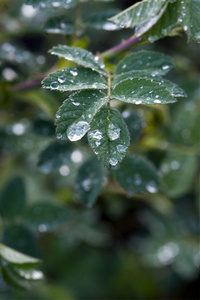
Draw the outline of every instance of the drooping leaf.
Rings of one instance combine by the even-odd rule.
[[[67,69],[58,70],[55,72],[48,75],[42,82],[43,86],[41,87],[54,90],[65,91],[70,91],[86,89],[106,89],[107,87],[105,79],[98,73],[95,71],[90,70],[92,69],[80,68],[65,68]]]
[[[24,182],[22,178],[20,177],[15,177],[9,181],[3,190],[1,195],[0,196],[0,207],[2,214],[5,218],[12,218],[16,216],[21,213],[24,207],[26,199],[26,195]]]
[[[146,78],[151,80],[151,82],[157,82],[162,84],[162,86],[165,86],[167,90],[172,96],[177,97],[186,97],[186,94],[183,89],[182,89],[176,84],[170,81],[159,76],[151,76],[151,74],[147,74],[147,72],[145,71],[129,71],[131,72],[123,73],[115,77],[113,81],[113,85],[114,87],[122,81],[127,79],[131,79],[135,77],[142,78]]]
[[[105,65],[101,62],[100,61],[98,56],[94,56],[92,53],[87,50],[77,47],[70,47],[66,45],[60,45],[53,47],[50,51],[51,54],[56,55],[61,58],[63,58],[67,59],[87,68],[91,68],[92,70],[97,72],[104,76],[108,76],[105,70]]]
[[[197,158],[193,155],[184,154],[180,153],[173,153],[169,155],[163,160],[163,161],[160,168],[162,181],[161,182],[163,191],[168,195],[172,197],[175,197],[180,196],[188,192],[191,187],[192,182],[196,171],[197,163]]]
[[[130,144],[130,139],[128,130],[126,125],[124,122],[122,117],[118,111],[106,108],[102,108],[95,116],[92,121],[90,125],[90,129],[88,133],[88,139],[91,146],[94,152],[102,163],[108,168],[115,166],[120,162],[121,162],[125,155]]]
[[[80,201],[86,205],[86,206],[90,207],[93,205],[97,198],[100,193],[102,184],[102,169],[101,165],[96,158],[93,158],[83,163],[83,165],[79,168],[78,173],[76,179],[76,183],[75,187],[76,191],[80,198]]]
[[[152,164],[148,161],[137,155],[127,155],[119,166],[112,170],[112,173],[117,182],[127,191],[129,195],[140,193],[154,193],[158,192],[158,188],[159,184],[158,175],[155,169]]]
[[[129,130],[130,135],[130,139],[131,143],[137,141],[142,132],[142,130],[145,126],[145,122],[140,113],[136,111],[134,111],[129,109],[122,112],[122,115],[124,119],[125,123],[126,123]]]
[[[168,0],[157,1],[153,0],[144,0],[140,2],[133,5],[127,9],[123,11],[117,15],[109,19],[113,22],[127,28],[132,28],[136,27],[135,30],[137,36],[139,36],[143,34],[157,22],[164,12],[167,6],[168,2]]]
[[[43,173],[48,174],[58,169],[63,165],[64,165],[69,162],[70,156],[71,154],[74,149],[74,148],[73,144],[68,142],[69,141],[57,141],[52,143],[40,153],[39,161],[38,162],[38,166]]]
[[[78,0],[44,0],[27,0],[27,4],[40,9],[47,9],[52,8],[56,9],[60,8],[61,9],[66,8],[66,9],[75,7],[77,5],[78,1]]]
[[[40,259],[34,258],[30,256],[23,254],[7,246],[0,243],[0,256],[5,260],[11,264],[21,265],[25,264],[32,265],[38,264],[42,261]]]
[[[116,9],[108,9],[110,10],[100,11],[97,13],[93,14],[85,19],[85,23],[89,26],[96,29],[100,30],[104,30],[111,31],[122,29],[121,28],[120,26],[109,21],[108,22],[108,18],[110,18],[114,15],[120,12]]]
[[[119,100],[123,102],[135,104],[165,104],[172,103],[176,102],[176,100],[170,93],[164,85],[163,84],[162,86],[160,82],[154,82],[153,79],[141,78],[135,78],[131,79],[128,79],[123,81],[116,86],[113,91],[110,97]]]
[[[117,66],[115,72],[116,75],[129,72],[132,71],[138,71],[138,73],[142,71],[143,76],[146,72],[146,76],[151,74],[152,76],[159,75],[163,75],[167,73],[173,66],[172,62],[170,57],[158,52],[150,51],[145,51],[134,52],[122,59]]]
[[[61,16],[63,17],[56,17],[48,19],[46,23],[45,24],[45,29],[47,33],[55,34],[70,35],[74,34],[75,32],[75,28],[72,22],[68,20],[65,16]]]
[[[92,119],[97,112],[107,101],[107,97],[103,92],[94,90],[86,90],[88,91],[83,91],[74,94],[69,97],[62,105],[59,109],[57,114],[56,125],[57,138],[62,139],[70,139],[71,141],[75,141],[79,140],[86,134],[90,127],[90,123]]]
[[[41,233],[57,229],[60,225],[69,220],[70,213],[68,209],[62,206],[56,205],[52,203],[43,203],[39,202],[32,205],[27,208],[22,217],[22,222],[27,226],[32,229],[32,230],[41,232]]]

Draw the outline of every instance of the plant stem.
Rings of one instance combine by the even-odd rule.
[[[139,37],[133,37],[129,39],[125,41],[124,41],[118,45],[115,46],[108,50],[104,52],[99,55],[100,57],[105,59],[105,58],[107,59],[112,57],[126,49],[135,44],[141,41],[141,38]]]

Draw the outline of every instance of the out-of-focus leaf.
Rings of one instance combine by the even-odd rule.
[[[57,129],[56,127],[57,138],[62,139],[68,139],[72,141],[76,141],[79,140],[86,134],[90,127],[90,123],[92,119],[97,112],[108,100],[106,96],[103,92],[93,90],[87,91],[82,91],[78,93],[72,94],[62,105],[59,109],[56,115],[56,123]]]
[[[165,86],[164,86],[159,82],[154,82],[153,80],[145,78],[134,78],[132,79],[128,79],[123,81],[116,86],[115,87],[111,94],[111,98],[113,98],[119,100],[123,102],[135,104],[165,104],[172,103],[176,102],[176,100],[170,93]]]
[[[69,220],[70,213],[68,209],[62,206],[56,205],[52,203],[43,203],[39,202],[34,204],[27,208],[22,217],[22,219],[23,223],[31,229],[35,231],[38,231],[42,233],[45,232],[57,229],[60,225]]]
[[[196,171],[197,164],[197,160],[196,156],[189,154],[176,153],[172,153],[167,156],[163,161],[160,168],[161,174],[161,183],[163,191],[168,195],[172,197],[175,197],[180,196],[189,191]]]
[[[140,113],[136,111],[130,110],[126,110],[122,112],[122,117],[123,115],[124,120],[128,127],[130,135],[130,139],[131,143],[136,141],[139,137],[145,125],[145,122]]]
[[[74,149],[74,148],[73,144],[66,141],[57,141],[52,143],[46,148],[42,151],[39,158],[38,165],[41,171],[46,174],[50,173],[55,170],[59,169],[64,164],[68,163],[71,154]]]
[[[172,119],[169,137],[170,140],[176,143],[177,143],[190,146],[199,146],[200,138],[199,122],[200,118],[200,112],[198,108],[198,103],[192,102],[187,102],[185,103],[179,104],[172,114]]]
[[[41,87],[53,90],[65,91],[69,91],[87,89],[106,89],[107,85],[105,80],[100,74],[95,71],[90,70],[92,69],[80,68],[68,68],[60,70],[59,70],[55,72],[48,75],[42,82],[43,86]]]
[[[105,70],[105,65],[101,62],[100,61],[98,56],[95,56],[90,52],[84,49],[77,47],[70,47],[66,45],[60,45],[53,47],[50,51],[51,54],[56,55],[61,58],[63,58],[67,59],[87,68],[91,68],[92,70],[97,72],[104,76],[108,76]]]
[[[63,17],[56,17],[48,19],[46,23],[45,24],[45,29],[47,33],[55,34],[70,35],[74,34],[75,32],[75,28],[72,22],[68,20],[65,16],[61,16]]]
[[[76,191],[80,198],[81,202],[85,204],[86,206],[90,207],[93,205],[97,198],[100,193],[102,184],[102,169],[101,165],[96,158],[93,158],[82,164],[78,171],[78,173],[76,179],[76,183],[75,187]]]
[[[104,30],[111,31],[122,29],[121,28],[120,26],[109,21],[108,22],[108,18],[110,18],[114,15],[120,12],[116,9],[109,9],[111,10],[99,11],[99,12],[89,16],[85,19],[85,23],[89,26],[96,29],[100,30]]]
[[[39,264],[41,261],[39,259],[35,258],[32,257],[21,253],[7,246],[0,243],[0,256],[5,260],[11,264],[20,265],[29,264],[27,265],[32,265]]]
[[[33,123],[33,132],[39,135],[46,136],[53,136],[55,133],[55,127],[53,121],[41,119],[36,119]]]
[[[12,286],[16,287],[17,288],[26,289],[30,288],[30,287],[29,283],[25,280],[24,280],[15,274],[15,273],[10,266],[1,266],[2,274],[5,281]]]
[[[20,177],[14,177],[14,178],[10,180],[4,188],[0,197],[0,206],[2,214],[5,218],[13,218],[21,213],[24,208],[26,197],[25,187],[23,179]]]
[[[77,5],[78,1],[78,0],[44,0],[27,0],[27,4],[37,8],[44,9],[52,8],[56,9],[60,8],[61,9],[66,8],[66,9],[75,7]]]
[[[0,240],[2,238],[3,228],[3,221],[1,217],[1,214],[0,217]]]
[[[127,155],[119,166],[112,170],[112,173],[117,182],[127,191],[129,195],[140,193],[154,193],[158,192],[158,188],[159,184],[158,175],[156,170],[150,162],[137,155]]]
[[[102,163],[108,168],[115,166],[120,162],[121,162],[125,155],[130,144],[130,139],[128,129],[124,122],[122,117],[119,112],[115,110],[111,110],[107,108],[102,108],[95,116],[92,121],[90,125],[90,129],[88,133],[88,139],[91,146],[94,152]]]
[[[144,0],[140,2],[133,5],[127,9],[123,11],[117,15],[109,19],[113,22],[127,28],[132,28],[136,27],[135,30],[137,36],[139,36],[146,32],[148,30],[157,22],[164,12],[167,6],[168,2],[168,0],[160,1],[148,0]]]
[[[115,73],[117,75],[128,72],[133,71],[143,72],[142,74],[143,76],[144,72],[148,75],[153,75],[151,76],[160,75],[165,75],[173,66],[172,62],[170,57],[158,52],[150,51],[142,50],[144,51],[134,52],[132,53],[120,61],[116,68]]]

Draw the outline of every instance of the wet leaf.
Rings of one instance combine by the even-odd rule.
[[[130,134],[130,139],[131,143],[137,141],[142,132],[142,130],[145,126],[145,122],[140,113],[136,111],[130,110],[130,109],[122,112],[122,115],[126,124],[127,124]]]
[[[88,133],[88,139],[91,146],[94,152],[102,163],[108,168],[115,166],[120,162],[121,162],[125,155],[130,144],[130,139],[128,130],[126,125],[124,122],[122,117],[119,112],[115,110],[111,110],[107,108],[102,108],[95,116],[92,121],[90,125],[90,129]]]
[[[50,51],[51,54],[56,55],[61,58],[63,58],[67,59],[87,68],[91,68],[92,70],[97,72],[104,76],[108,76],[105,70],[105,65],[101,62],[100,61],[98,56],[94,56],[92,53],[87,50],[77,47],[70,47],[66,45],[60,45],[52,48]]]
[[[158,52],[150,51],[144,51],[134,52],[122,59],[117,66],[115,71],[115,75],[120,75],[118,74],[126,73],[132,71],[138,71],[138,75],[142,70],[142,77],[146,72],[146,76],[151,74],[152,76],[159,75],[165,75],[173,66],[172,62],[170,57]]]
[[[82,164],[78,171],[77,177],[76,178],[76,182],[75,189],[80,198],[80,201],[88,207],[90,207],[93,205],[100,193],[102,184],[102,169],[101,165],[96,158],[93,158]]]
[[[165,104],[172,103],[176,102],[176,100],[170,93],[164,85],[163,85],[159,82],[154,82],[153,79],[141,78],[134,78],[132,79],[128,79],[123,81],[116,86],[111,94],[111,98],[113,98],[119,100],[123,102],[135,104]]]
[[[102,92],[93,90],[87,91],[83,91],[72,95],[65,101],[59,109],[57,114],[56,125],[57,138],[62,139],[68,139],[72,141],[76,141],[79,140],[86,134],[90,127],[90,123],[92,119],[97,112],[107,101],[107,96]]]
[[[127,191],[128,195],[131,195],[139,193],[154,193],[158,192],[159,183],[158,176],[156,170],[152,164],[148,161],[141,157],[137,155],[127,155],[119,166],[112,170],[112,173],[117,182]]]
[[[146,32],[149,29],[157,22],[164,12],[167,6],[168,2],[168,0],[159,1],[149,0],[144,0],[140,2],[133,5],[127,9],[123,11],[117,15],[109,19],[113,22],[120,25],[121,27],[130,28],[135,28],[136,35],[139,36]]]
[[[9,181],[4,188],[0,197],[0,206],[2,214],[4,218],[13,218],[21,213],[24,208],[26,197],[25,187],[23,179],[20,177],[15,177]]]
[[[98,73],[89,69],[83,68],[67,68],[65,69],[59,70],[55,72],[50,74],[42,81],[43,87],[49,89],[53,90],[66,91],[70,91],[86,89],[106,89],[107,87],[105,79]]]
[[[169,196],[171,197],[175,197],[180,196],[186,193],[190,190],[192,182],[193,181],[197,166],[197,158],[193,155],[184,154],[178,153],[172,153],[167,156],[163,161],[160,167],[162,188],[165,193]]]

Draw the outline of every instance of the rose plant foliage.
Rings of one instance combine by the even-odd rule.
[[[21,227],[26,226],[28,239],[34,242],[33,233],[37,235],[46,232],[57,232],[66,242],[75,244],[85,242],[93,246],[109,244],[109,237],[102,225],[95,226],[96,213],[87,211],[104,199],[107,203],[109,196],[104,197],[105,191],[125,195],[131,198],[144,197],[157,205],[160,196],[161,204],[159,213],[171,205],[170,199],[179,198],[191,191],[191,187],[195,185],[195,190],[200,189],[195,177],[197,169],[199,134],[196,130],[199,116],[199,80],[193,81],[193,87],[185,89],[173,67],[179,68],[179,61],[170,57],[171,50],[162,53],[161,48],[153,47],[163,38],[171,39],[178,35],[186,43],[197,44],[200,40],[200,0],[144,0],[136,3],[122,11],[112,0],[27,0],[20,3],[22,19],[17,26],[20,34],[20,26],[31,27],[33,32],[38,29],[52,35],[54,41],[49,43],[49,65],[46,69],[42,65],[47,58],[29,52],[6,41],[6,33],[0,44],[0,74],[4,85],[0,92],[6,102],[7,88],[20,99],[42,111],[31,123],[24,118],[19,122],[0,129],[0,149],[16,156],[28,157],[26,164],[34,163],[44,177],[51,176],[53,188],[61,187],[59,180],[54,178],[59,171],[63,178],[69,176],[69,185],[74,185],[73,189],[78,201],[86,207],[85,211],[74,208],[75,202],[67,207],[61,203],[30,201],[22,174],[14,176],[3,185],[0,200],[0,206],[2,217],[2,242],[0,246],[0,261],[2,277],[7,284],[27,289],[31,288],[29,282],[44,278],[40,266],[41,260],[33,257],[38,255],[37,251],[21,253],[23,249],[14,247],[9,238],[12,234],[8,227],[9,221],[21,233]],[[156,224],[164,228],[162,237],[159,242],[159,234],[152,233],[152,237],[142,239],[141,245],[149,249],[148,253],[142,252],[142,259],[148,266],[155,267],[172,264],[176,273],[188,277],[196,272],[195,265],[198,254],[196,239],[187,249],[196,258],[183,269],[178,258],[183,254],[180,249],[184,244],[184,238],[178,238],[182,233],[172,225],[175,216],[161,218],[156,214],[146,212],[143,217],[148,228]],[[88,48],[90,32],[118,32],[123,38],[123,31],[126,38],[117,45],[101,51],[94,47]],[[172,253],[170,258],[163,260],[162,251],[167,249]],[[168,120],[170,112],[165,110],[174,105],[175,109]],[[84,237],[78,234],[78,230],[83,227],[85,231]],[[156,118],[162,121],[162,129],[158,128]],[[88,14],[87,7],[96,7],[93,12]],[[7,29],[8,35],[12,35],[12,30]],[[37,186],[31,186],[32,190],[37,190]],[[29,147],[34,155],[28,154]],[[41,195],[49,194],[46,189]],[[60,190],[61,202],[64,196]],[[70,191],[67,202],[71,198]],[[169,237],[171,232],[172,242]],[[170,126],[166,125],[169,120]]]

